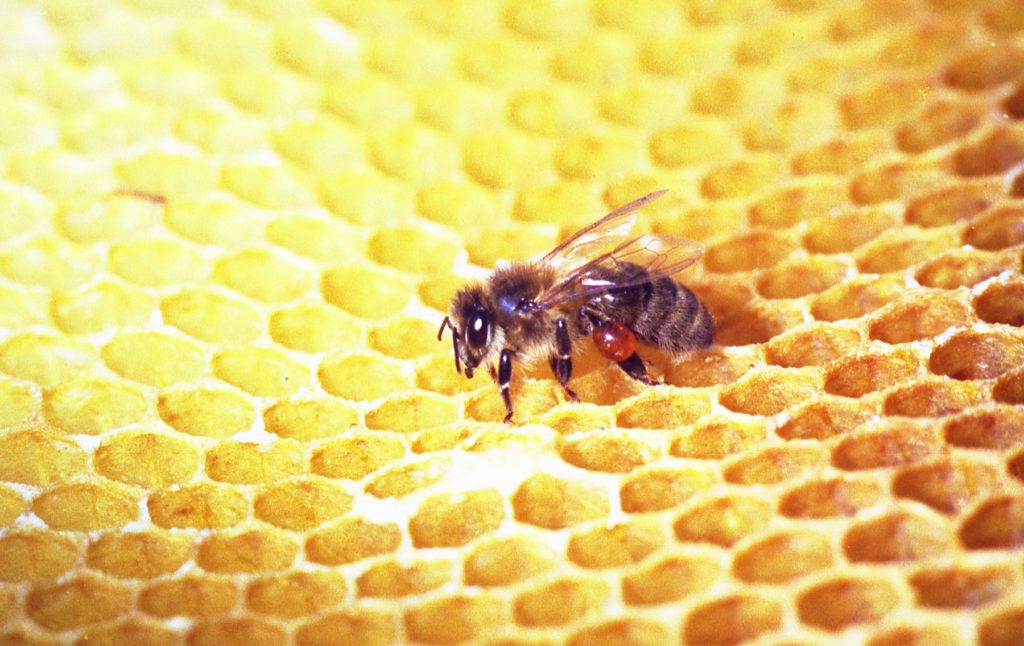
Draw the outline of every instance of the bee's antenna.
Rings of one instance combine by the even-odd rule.
[[[462,374],[461,364],[459,357],[458,331],[446,315],[439,329],[437,337],[440,342],[444,331],[446,327],[452,331],[453,349],[456,370],[458,374]]]

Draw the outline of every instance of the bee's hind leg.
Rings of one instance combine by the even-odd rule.
[[[636,352],[635,352],[625,360],[617,362],[619,367],[631,377],[647,385],[659,385],[661,382],[653,380],[648,376],[645,364]]]
[[[567,384],[571,376],[572,370],[571,345],[567,325],[565,319],[559,319],[556,323],[555,346],[556,354],[552,354],[549,358],[549,363],[553,372],[560,384],[567,397],[574,402],[579,402],[579,397]]]

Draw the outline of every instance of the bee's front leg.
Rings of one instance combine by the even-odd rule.
[[[579,401],[579,397],[567,385],[572,373],[571,344],[566,321],[560,318],[556,323],[555,340],[555,353],[548,358],[552,371],[558,380],[567,397],[574,402]]]
[[[506,348],[501,351],[496,379],[506,410],[506,415],[504,419],[504,423],[511,423],[513,415],[513,409],[510,391],[510,384],[512,372],[512,358],[513,352]]]

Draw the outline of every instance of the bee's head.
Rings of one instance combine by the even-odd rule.
[[[439,341],[446,326],[452,330],[456,370],[461,373],[461,365],[464,365],[467,378],[471,378],[476,367],[487,359],[495,345],[495,322],[492,310],[488,308],[483,297],[483,291],[480,286],[474,285],[460,291],[452,301],[448,317],[444,319],[438,334]]]

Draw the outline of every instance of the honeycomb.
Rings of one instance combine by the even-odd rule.
[[[228,0],[2,0],[0,18],[0,644],[333,644],[626,645],[1021,644],[1024,627],[1024,15],[1018,0],[538,0],[403,2]],[[454,290],[504,259],[531,258],[610,209],[661,187],[670,193],[641,211],[640,229],[701,241],[706,253],[682,278],[714,311],[719,328],[712,348],[677,356],[641,350],[664,385],[643,388],[582,344],[572,384],[583,402],[567,403],[545,367],[519,371],[513,383],[517,424],[504,426],[501,397],[486,375],[464,380],[435,334]]]

